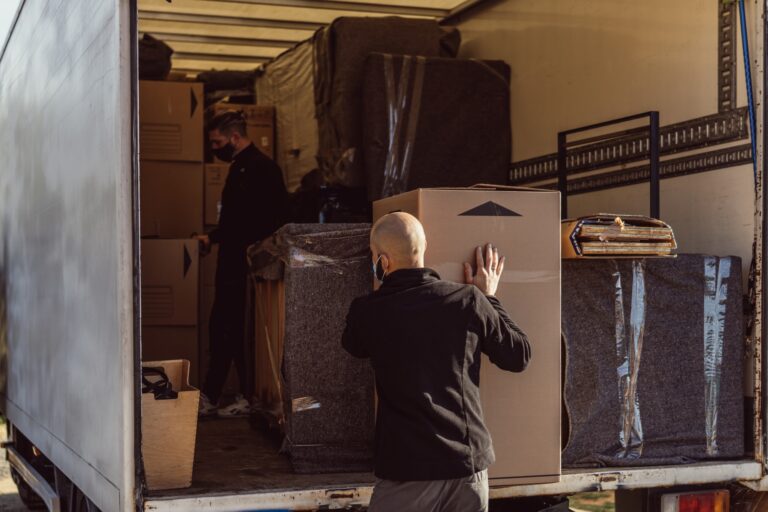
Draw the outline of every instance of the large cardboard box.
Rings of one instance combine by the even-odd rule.
[[[188,237],[194,233],[202,233],[203,227],[203,165],[199,163],[152,161],[142,160],[141,165],[140,193],[141,205],[141,233],[142,237],[181,238]]]
[[[141,241],[142,287],[142,325],[187,326],[197,325],[198,317],[197,305],[199,272],[198,267],[198,242],[193,239],[162,240],[156,239],[145,239]]]
[[[197,416],[200,392],[189,384],[190,361],[178,360],[155,360],[143,362],[142,366],[163,368],[178,396],[174,399],[157,400],[152,393],[143,393],[141,398],[142,416],[142,453],[148,490],[173,489],[189,487],[192,481],[197,425]]]
[[[140,158],[148,160],[184,161],[203,162],[203,128],[204,106],[203,85],[199,83],[156,81],[140,81],[139,102],[139,114]]]
[[[274,146],[275,132],[274,128],[275,108],[271,106],[240,104],[217,103],[213,105],[214,115],[224,111],[232,110],[237,111],[242,111],[246,119],[248,137],[258,149],[269,157],[274,159]],[[220,163],[220,160],[214,158],[214,162]]]
[[[518,374],[501,371],[484,356],[481,368],[480,386],[485,421],[491,433],[496,454],[496,463],[489,468],[490,485],[509,485],[553,482],[559,480],[561,443],[560,272],[560,198],[557,192],[527,189],[421,189],[374,202],[374,220],[392,211],[405,211],[418,217],[424,225],[427,238],[426,265],[439,273],[443,279],[463,282],[463,262],[474,260],[474,247],[492,242],[507,259],[497,296],[516,323],[527,333],[532,345],[532,358],[526,371]]]
[[[202,381],[200,369],[198,330],[196,326],[142,326],[142,360],[154,360],[183,359],[189,361],[190,366],[189,375],[189,380],[193,386],[199,386]]]
[[[221,205],[221,196],[229,170],[229,164],[208,164],[205,166],[204,189],[204,223],[207,225],[218,225]]]

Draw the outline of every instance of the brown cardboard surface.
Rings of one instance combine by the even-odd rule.
[[[197,413],[199,401],[199,391],[189,385],[190,361],[148,360],[143,365],[163,368],[171,381],[174,390],[178,392],[178,398],[169,400],[156,400],[151,393],[143,393],[141,399],[142,415],[142,453],[148,490],[172,489],[189,487],[192,481],[197,425]]]
[[[491,242],[506,256],[506,265],[497,296],[517,324],[527,333],[532,345],[532,359],[526,371],[519,374],[505,372],[495,367],[485,356],[481,371],[481,390],[485,421],[491,433],[496,454],[496,463],[488,469],[492,485],[553,482],[559,480],[561,439],[560,280],[560,198],[557,192],[466,189],[422,189],[374,202],[374,220],[391,211],[405,211],[418,217],[424,225],[427,238],[426,265],[439,273],[444,280],[463,281],[463,262],[473,260],[475,247]]]
[[[220,202],[222,193],[229,169],[229,164],[206,164],[204,175],[204,223],[207,225],[217,225],[219,220]]]
[[[142,361],[152,360],[183,359],[190,362],[189,379],[193,386],[198,386],[200,382],[199,375],[198,332],[196,326],[182,327],[154,326],[143,326],[141,331],[142,337]]]
[[[199,163],[152,161],[141,160],[140,165],[141,235],[145,237],[176,238],[185,238],[194,233],[202,233],[203,227],[203,166]]]
[[[190,239],[174,239],[170,240],[150,239],[142,239],[141,244],[142,286],[142,325],[189,326],[197,325],[198,318],[197,303],[199,274],[198,265],[198,241]]]
[[[214,114],[229,110],[242,111],[246,119],[248,137],[258,149],[269,157],[274,159],[274,148],[275,132],[274,128],[275,108],[271,106],[252,105],[244,104],[217,103],[213,105]],[[214,158],[214,162],[221,163],[221,161]]]
[[[139,102],[139,112],[140,158],[150,160],[159,160],[203,162],[203,125],[204,105],[203,86],[199,83],[156,81],[140,81]]]

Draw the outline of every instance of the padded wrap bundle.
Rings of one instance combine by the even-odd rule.
[[[460,38],[457,30],[443,28],[434,20],[409,19],[393,17],[375,18],[342,17],[337,19],[329,26],[318,31],[314,36],[316,65],[315,86],[316,111],[319,129],[319,157],[320,167],[328,183],[350,187],[365,187],[365,174],[362,160],[363,102],[363,78],[366,57],[371,53],[380,52],[418,55],[432,57],[456,57]]]
[[[352,358],[340,345],[349,306],[354,298],[370,293],[372,280],[369,246],[370,224],[291,224],[283,227],[272,238],[248,250],[252,273],[258,279],[285,279],[285,334],[283,342],[282,378],[283,406],[285,414],[286,444],[295,471],[303,473],[370,471],[374,431],[374,379],[369,361]]]
[[[570,422],[570,436],[562,458],[564,467],[678,464],[701,460],[739,458],[744,454],[742,381],[744,352],[741,265],[739,258],[696,255],[681,255],[675,258],[609,260],[563,260],[563,327],[567,350],[567,359],[564,398]]]
[[[314,62],[312,41],[308,40],[283,53],[273,61],[265,65],[262,73],[255,81],[256,96],[260,105],[270,105],[275,107],[276,117],[276,127],[275,160],[282,170],[288,192],[295,192],[304,176],[317,167],[318,133],[314,100]]]
[[[465,187],[478,183],[507,184],[511,149],[510,105],[509,87],[510,67],[501,61],[464,60],[373,54],[367,59],[363,94],[365,122],[363,132],[369,200],[375,200],[419,188],[440,187]]]

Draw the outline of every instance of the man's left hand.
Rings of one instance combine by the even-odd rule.
[[[494,248],[489,242],[485,248],[485,259],[483,256],[483,247],[477,246],[475,255],[477,271],[473,277],[471,262],[464,263],[465,283],[477,286],[485,295],[490,296],[495,295],[504,268],[505,258],[499,256],[498,248]]]

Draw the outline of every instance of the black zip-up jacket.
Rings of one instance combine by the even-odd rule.
[[[375,475],[383,479],[401,481],[454,479],[464,477],[487,468],[495,460],[491,439],[483,419],[479,388],[481,353],[485,353],[495,365],[505,370],[519,372],[525,369],[531,357],[531,349],[526,336],[513,322],[495,297],[486,297],[474,286],[442,281],[437,273],[429,269],[403,269],[388,275],[380,289],[367,296],[355,299],[351,305],[342,342],[345,349],[355,357],[370,358],[375,374],[378,397],[375,450]]]
[[[287,221],[288,197],[281,171],[277,164],[260,151],[252,143],[234,157],[229,170],[222,193],[219,227],[209,233],[211,242],[220,244],[216,276],[217,283],[244,279],[247,271],[246,250],[248,246],[269,236]]]

